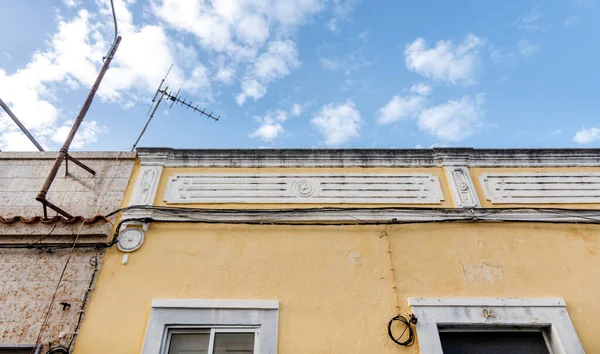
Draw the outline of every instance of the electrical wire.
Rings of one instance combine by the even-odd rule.
[[[414,342],[414,334],[411,323],[415,323],[416,325],[417,319],[412,314],[408,321],[401,313],[398,296],[392,257],[390,242],[390,236],[387,231],[387,224],[384,229],[380,234],[380,238],[385,240],[387,258],[388,262],[390,282],[396,315],[388,322],[388,336],[397,344],[403,346],[411,346]],[[392,326],[397,321],[405,324],[405,328],[398,338],[393,335]],[[408,329],[408,337],[405,341],[401,341],[404,335]]]
[[[415,316],[411,314],[408,321],[404,316],[400,315],[395,316],[389,321],[388,326],[388,334],[392,341],[399,345],[408,347],[413,345],[415,340],[414,331],[411,324],[416,324],[417,320]],[[393,333],[392,327],[395,322],[399,322],[405,325],[405,328],[401,334],[396,338]],[[408,330],[408,338],[403,341],[401,340],[406,332]]]
[[[76,248],[108,248],[115,244],[120,227],[123,223],[134,221],[148,223],[152,222],[167,223],[194,223],[217,224],[262,225],[313,226],[332,226],[353,225],[357,226],[384,225],[390,224],[397,225],[441,223],[491,222],[496,223],[502,222],[556,224],[569,224],[580,223],[576,220],[538,220],[509,218],[501,219],[502,214],[518,211],[531,211],[581,219],[580,222],[587,224],[600,224],[600,213],[589,209],[541,208],[506,208],[472,209],[472,211],[481,213],[476,215],[464,214],[464,210],[460,210],[461,214],[457,216],[457,210],[451,209],[435,209],[396,207],[329,207],[274,209],[218,209],[162,206],[149,206],[136,205],[117,209],[105,215],[106,218],[128,211],[150,211],[160,215],[175,217],[180,219],[144,217],[132,217],[120,220],[110,242],[89,242],[76,244]],[[403,212],[413,214],[417,213],[423,217],[440,217],[444,211],[448,215],[445,219],[423,220],[398,220],[392,219],[368,221],[353,217],[354,221],[335,222],[299,221],[281,221],[282,218],[314,212],[326,213],[331,212],[340,212],[347,216],[352,216],[344,212],[355,211],[384,211],[397,212],[397,216],[401,216]],[[56,243],[30,243],[24,244],[6,243],[0,244],[0,248],[54,249],[67,248],[72,246]],[[243,214],[252,220],[227,220],[195,216],[199,213],[206,214],[217,213],[223,215]],[[261,219],[252,216],[268,216]],[[586,216],[580,214],[585,212]]]
[[[90,258],[89,263],[94,269],[87,289],[84,295],[79,314],[75,332],[74,332],[72,337],[67,348],[68,352],[67,353],[71,351],[72,346],[79,332],[79,328],[81,324],[85,312],[85,308],[88,299],[92,291],[95,280],[99,269],[98,265],[99,265],[98,257],[100,250],[99,248],[95,255]]]
[[[74,250],[81,233],[81,230],[85,222],[81,222],[79,229],[72,246],[68,254],[67,259],[63,267],[49,305],[36,340],[35,345],[41,344],[41,339],[54,304],[58,291]],[[36,350],[34,349],[32,353]]]
[[[391,249],[389,241],[390,237],[386,230],[387,230],[387,224],[385,228],[380,234],[380,238],[385,238],[386,247],[386,251],[388,262],[390,282],[395,306],[396,314],[400,317],[400,307],[397,294],[397,286],[396,286],[394,270],[392,260]]]

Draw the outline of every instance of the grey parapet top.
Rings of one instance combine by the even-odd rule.
[[[463,148],[405,149],[184,149],[162,148],[138,148],[137,153],[142,162],[164,163],[165,166],[200,167],[342,167],[429,167],[459,165],[481,167],[600,167],[600,149],[485,149]]]

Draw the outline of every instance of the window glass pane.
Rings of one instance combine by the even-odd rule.
[[[216,333],[215,336],[214,350],[214,354],[224,354],[228,353],[245,354],[253,354],[255,333]]]
[[[515,331],[497,332],[491,331],[469,332],[445,332],[443,331],[439,333],[444,354],[550,354],[541,331]]]
[[[171,338],[168,354],[207,354],[210,336],[208,333],[172,333]]]

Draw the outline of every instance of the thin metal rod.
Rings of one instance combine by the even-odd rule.
[[[73,219],[74,217],[70,214],[64,210],[52,203],[45,199],[41,200],[37,199],[44,205],[44,210],[45,218],[48,219],[47,211],[46,207],[47,207],[55,211],[59,214],[63,216],[68,219]]]
[[[91,174],[94,175],[96,174],[95,171],[84,164],[77,159],[68,154],[66,154],[65,158],[65,162],[69,161],[69,160],[76,164],[77,165]]]
[[[113,17],[115,33],[113,43],[114,46],[114,42],[115,44],[118,36],[118,29],[116,17],[113,0],[110,0],[112,13]]]
[[[114,27],[115,33],[113,43],[109,49],[108,53],[107,54],[103,59],[112,59],[113,56],[116,51],[116,47],[118,46],[117,40],[121,41],[118,35],[118,30],[116,16],[113,0],[110,0],[113,19],[114,23]]]
[[[0,105],[4,110],[12,119],[19,127],[21,130],[29,139],[36,147],[39,151],[45,151],[42,147],[29,132],[26,128],[17,118],[7,105],[0,99]]]
[[[46,196],[49,189],[56,176],[61,164],[66,157],[70,146],[85,116],[91,105],[95,95],[104,76],[108,69],[121,40],[120,35],[116,39],[115,44],[111,49],[110,54],[106,59],[98,75],[96,80],[89,93],[66,139],[64,144],[60,150],[53,166],[40,192],[35,199],[43,203],[46,201]],[[64,211],[53,208],[56,211],[66,216]]]
[[[165,94],[163,91],[156,91],[161,93],[161,94],[157,102],[154,107],[149,118],[146,123],[137,139],[133,145],[132,149],[130,150],[133,152],[137,146],[137,145],[144,134],[155,113],[157,110]]]

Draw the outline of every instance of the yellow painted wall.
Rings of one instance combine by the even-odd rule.
[[[271,299],[280,301],[279,322],[279,353],[418,353],[418,347],[404,348],[394,344],[387,338],[386,325],[394,313],[384,240],[379,237],[383,226],[258,226],[236,225],[170,224],[151,224],[144,245],[130,256],[128,265],[121,265],[122,254],[114,247],[107,251],[75,348],[75,353],[88,354],[103,353],[140,354],[152,298],[245,299]],[[587,353],[600,353],[600,308],[597,300],[600,289],[598,241],[600,226],[517,223],[486,223],[396,225],[388,227],[400,301],[404,313],[411,312],[406,303],[406,297],[564,297],[569,313]]]

